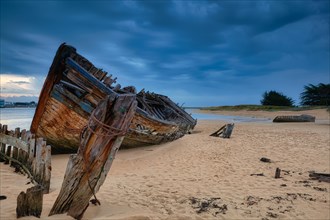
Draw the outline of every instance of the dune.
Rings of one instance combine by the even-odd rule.
[[[131,220],[146,219],[303,219],[330,219],[330,183],[309,179],[310,170],[322,173],[330,173],[330,152],[329,145],[330,137],[329,112],[321,110],[313,110],[313,112],[298,112],[298,114],[310,114],[316,116],[316,123],[236,123],[230,140],[208,136],[227,122],[220,121],[204,120],[199,121],[193,133],[175,141],[161,145],[121,150],[118,153],[107,178],[104,184],[96,195],[101,202],[101,206],[90,205],[86,211],[83,219],[127,219]],[[26,176],[14,173],[13,168],[0,163],[1,183],[1,194],[8,198],[0,201],[0,219],[16,219],[16,200],[19,193],[32,186]],[[64,214],[60,215],[48,216],[50,210],[60,190],[69,155],[52,155],[52,176],[50,193],[44,195],[42,219],[64,220],[73,218]],[[297,114],[297,112],[250,112],[230,112],[231,115],[236,114],[245,116],[264,117],[271,118],[279,114]],[[274,178],[276,168],[282,169],[281,178]],[[259,160],[263,157],[269,158],[272,162],[266,163]],[[21,219],[37,219],[32,216]]]

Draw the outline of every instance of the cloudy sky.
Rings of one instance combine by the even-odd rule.
[[[299,95],[306,84],[330,83],[329,64],[329,0],[267,1],[258,0],[222,1],[162,1],[158,0],[124,1],[27,1],[1,0],[1,96],[38,96],[57,48],[63,41],[77,48],[78,52],[90,60],[97,66],[118,77],[118,82],[123,86],[134,85],[138,90],[145,89],[166,95],[184,106],[204,106],[250,104],[259,104],[263,91],[276,90],[294,99],[299,104]]]

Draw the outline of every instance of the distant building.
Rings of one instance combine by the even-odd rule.
[[[37,105],[37,103],[33,101],[29,102],[7,102],[3,99],[0,99],[0,108],[10,108],[23,107],[27,108],[26,107],[30,108],[31,107],[36,107]]]
[[[33,101],[31,102],[14,102],[14,107],[36,107],[36,103]]]
[[[2,109],[5,105],[5,100],[4,99],[0,99],[0,106]]]

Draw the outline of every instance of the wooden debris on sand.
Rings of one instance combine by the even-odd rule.
[[[42,210],[43,196],[43,186],[39,185],[35,186],[27,189],[26,194],[22,191],[17,198],[17,203],[16,214],[17,218],[23,217],[26,216],[34,216],[40,218]]]
[[[94,196],[96,203],[100,204],[95,195],[98,191],[100,187],[104,182],[116,154],[129,127],[137,106],[135,95],[127,95],[109,96],[98,105],[91,115],[87,127],[82,131],[80,145],[77,154],[71,155],[68,163],[61,190],[51,210],[49,215],[60,214],[67,212],[71,216],[76,219],[81,219],[89,204],[90,197]]]
[[[223,126],[218,130],[210,135],[210,136],[219,137],[226,138],[230,138],[231,135],[234,127],[234,123],[230,124],[227,124]]]
[[[255,174],[250,174],[250,176],[266,176],[262,173],[257,173]]]
[[[321,182],[326,182],[330,183],[330,174],[326,173],[317,173],[313,171],[311,171],[309,175],[310,179],[315,180],[317,180]]]
[[[273,119],[273,122],[315,122],[315,117],[310,115],[302,114],[304,115],[296,116],[298,115],[294,116],[278,116]]]
[[[269,158],[263,157],[259,160],[262,162],[269,163],[271,163],[271,160]]]
[[[275,177],[276,179],[281,178],[280,175],[281,173],[281,169],[280,168],[276,168],[275,173]]]

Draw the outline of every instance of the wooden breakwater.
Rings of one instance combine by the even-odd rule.
[[[47,145],[43,138],[35,138],[35,135],[25,129],[21,131],[20,128],[16,128],[13,132],[13,130],[9,131],[7,125],[0,124],[0,161],[26,173],[32,181],[34,183],[43,187],[43,193],[49,193],[51,174],[51,146]]]

